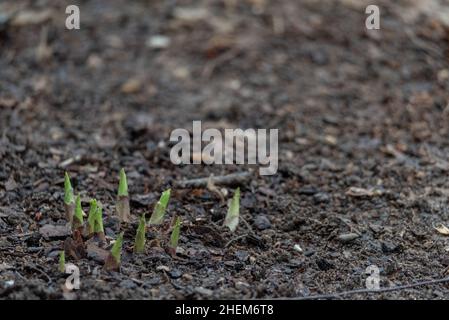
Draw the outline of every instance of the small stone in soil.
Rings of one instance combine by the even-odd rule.
[[[338,240],[342,242],[343,243],[347,243],[352,241],[358,238],[359,236],[358,234],[354,233],[345,233],[347,234],[342,234],[338,236]]]
[[[316,260],[316,263],[319,269],[323,271],[326,271],[331,269],[334,268],[334,265],[323,258],[320,258]]]
[[[381,245],[382,252],[386,254],[395,253],[397,253],[401,251],[401,245],[397,245],[391,242],[382,242]]]
[[[120,282],[120,287],[127,289],[133,289],[137,287],[136,282],[135,284],[132,280],[126,279],[128,280],[124,280]]]
[[[254,223],[255,227],[260,230],[264,230],[270,228],[271,228],[271,223],[268,218],[264,215],[259,215],[255,218]]]
[[[173,270],[169,272],[170,277],[174,279],[180,278],[182,276],[182,272],[178,269],[173,269]]]
[[[247,261],[249,257],[249,253],[246,251],[240,250],[235,251],[235,255],[239,260],[243,262]]]
[[[324,203],[328,203],[330,201],[330,197],[329,194],[322,192],[315,194],[313,197],[315,204]]]

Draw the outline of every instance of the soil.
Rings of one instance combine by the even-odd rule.
[[[381,9],[381,30],[366,30],[365,25],[367,1],[293,1],[232,0],[196,1],[92,0],[78,1],[81,12],[81,30],[65,29],[65,1],[1,1],[0,5],[0,299],[139,299],[294,298],[365,288],[367,266],[374,265],[380,269],[380,287],[389,287],[449,276],[449,237],[434,227],[449,224],[449,26],[446,19],[448,1],[374,1]],[[279,128],[279,171],[273,176],[256,176],[239,185],[241,189],[241,222],[233,234],[223,226],[227,203],[236,186],[218,186],[225,195],[224,200],[211,188],[180,188],[175,185],[181,180],[223,175],[255,169],[242,165],[173,165],[170,160],[170,132],[176,128],[191,129],[193,120],[202,120],[205,128]],[[67,275],[58,271],[58,255],[68,235],[61,231],[65,221],[63,197],[64,171],[69,172],[76,193],[81,195],[85,212],[92,197],[102,202],[107,249],[119,233],[115,210],[118,174],[122,166],[128,174],[132,221],[126,227],[120,272],[104,271],[100,256],[94,252],[81,259],[65,258],[79,267],[81,288],[70,292],[63,289]],[[151,210],[163,190],[172,187],[172,196],[164,226],[148,228],[146,253],[134,256],[132,249],[139,216]],[[448,282],[374,294],[353,294],[350,299],[449,299]],[[175,215],[183,220],[177,257],[166,253],[169,223]]]

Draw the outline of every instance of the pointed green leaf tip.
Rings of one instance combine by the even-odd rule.
[[[178,244],[180,233],[181,220],[178,216],[177,218],[170,238],[170,247],[176,250]]]
[[[224,223],[224,225],[228,227],[232,233],[233,232],[234,232],[237,226],[239,221],[240,197],[240,190],[238,187],[235,191],[234,195],[228,206],[228,210]]]
[[[156,204],[153,213],[150,218],[149,223],[149,224],[153,224],[158,225],[156,224],[161,224],[170,198],[171,190],[172,189],[167,189],[169,190],[164,191],[161,196],[159,201]]]
[[[121,232],[114,244],[111,250],[111,254],[113,257],[116,263],[119,265],[121,261],[121,254],[123,242],[123,238],[124,232]]]
[[[101,205],[97,205],[96,214],[95,212],[95,217],[94,232],[97,233],[101,232],[104,233],[103,220],[102,213],[102,209]]]
[[[145,214],[143,214],[140,219],[136,234],[134,249],[135,253],[141,253],[144,251],[145,241],[145,235],[146,223]]]
[[[92,199],[90,202],[89,214],[88,215],[88,226],[89,234],[90,234],[94,233],[95,229],[95,225],[97,208],[97,203],[96,199]]]
[[[120,171],[120,178],[119,183],[118,196],[128,196],[128,189],[127,178],[124,170],[123,167]]]
[[[64,191],[64,200],[65,204],[70,204],[74,203],[74,198],[73,189],[71,183],[70,178],[67,172],[65,172]]]
[[[59,263],[59,271],[63,273],[65,272],[65,252],[63,249],[61,252],[60,250]]]
[[[77,223],[81,225],[83,224],[83,213],[81,203],[81,199],[79,195],[78,195],[75,202],[76,203],[75,210],[75,217],[78,221]]]

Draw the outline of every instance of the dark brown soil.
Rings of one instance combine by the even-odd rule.
[[[381,31],[365,30],[365,1],[255,1],[200,1],[80,0],[81,30],[71,32],[65,28],[65,1],[20,1],[0,1],[0,298],[7,299],[181,299],[301,297],[364,288],[368,265],[380,267],[382,288],[449,276],[449,238],[433,228],[439,224],[449,225],[448,199],[449,195],[449,29],[442,17],[448,1],[374,1],[381,7]],[[216,194],[206,189],[175,189],[176,181],[249,170],[244,166],[174,166],[170,161],[169,133],[176,128],[191,128],[193,120],[202,120],[205,125],[216,128],[278,128],[280,133],[279,168],[277,175],[255,178],[241,186],[243,219],[233,235],[222,226],[227,207]],[[76,192],[81,194],[85,211],[92,196],[103,202],[107,240],[115,239],[119,233],[114,212],[119,169],[123,166],[128,174],[133,222],[126,229],[121,272],[105,272],[97,258],[66,259],[80,267],[82,289],[65,294],[62,289],[66,276],[58,272],[58,255],[66,236],[45,238],[39,228],[45,225],[64,225],[63,172],[69,171]],[[136,256],[131,253],[138,216],[151,211],[161,192],[170,186],[173,190],[166,224],[177,214],[183,219],[178,259],[171,258],[161,247],[149,247],[150,240],[158,238],[163,249],[167,238],[162,227],[149,230],[146,254]],[[349,298],[416,299],[449,298],[449,284],[444,283],[385,293],[353,295]],[[49,20],[17,22],[11,12],[41,12],[52,9]],[[167,48],[152,49],[147,40],[158,33],[170,38]],[[359,198],[350,191],[355,187],[376,191]],[[340,237],[348,232],[360,235],[347,243]],[[230,198],[234,188],[226,187]],[[303,252],[293,250],[297,243]]]

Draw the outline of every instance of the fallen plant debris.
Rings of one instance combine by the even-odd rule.
[[[439,225],[434,227],[435,230],[437,231],[441,234],[447,236],[449,236],[449,228],[442,224]]]

